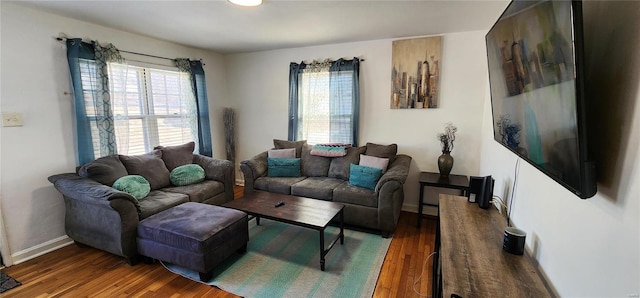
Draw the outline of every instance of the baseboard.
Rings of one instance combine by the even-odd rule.
[[[27,261],[50,252],[69,245],[74,242],[67,235],[54,239],[33,247],[17,252],[11,255],[13,262],[13,266]]]
[[[437,211],[436,207],[426,206],[424,206],[423,211],[423,215],[426,215],[437,216]],[[401,209],[403,211],[414,213],[418,213],[418,206],[416,205],[403,205]]]

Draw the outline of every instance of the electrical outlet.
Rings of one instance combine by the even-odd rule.
[[[22,113],[9,112],[7,113],[2,113],[2,126],[5,127],[9,127],[22,126],[23,124]]]

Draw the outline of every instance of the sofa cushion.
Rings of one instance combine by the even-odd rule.
[[[360,156],[360,160],[359,165],[381,169],[383,174],[386,171],[389,163],[389,159],[387,158],[381,158],[373,156],[365,155],[361,154]]]
[[[304,177],[261,177],[255,180],[254,185],[255,190],[262,190],[270,192],[278,193],[283,194],[291,194],[291,186],[296,183],[307,178],[303,176]]]
[[[139,203],[141,212],[140,219],[143,219],[162,211],[173,207],[189,201],[189,196],[185,194],[153,190],[147,196],[144,200],[140,200]]]
[[[300,168],[300,158],[267,158],[268,168],[267,173],[269,177],[299,177],[301,173]]]
[[[296,150],[296,157],[300,159],[301,155],[302,147],[306,144],[306,140],[296,141],[291,141],[275,139],[273,140],[275,149],[280,149],[295,148]]]
[[[161,157],[165,164],[168,170],[171,171],[177,167],[182,165],[189,164],[193,163],[193,154],[195,147],[195,142],[190,142],[185,144],[174,146],[158,146],[154,148],[163,152]]]
[[[333,201],[358,205],[369,207],[378,208],[378,197],[376,193],[372,190],[352,185],[345,181],[334,189],[333,194]]]
[[[343,180],[334,178],[322,177],[308,177],[308,178],[292,185],[291,188],[291,194],[297,196],[307,197],[322,200],[331,201],[333,196],[333,191],[336,187],[344,182]]]
[[[362,146],[363,147],[353,147],[347,149],[347,155],[343,156],[344,157],[333,158],[331,162],[328,174],[328,177],[332,178],[336,178],[344,180],[349,180],[350,164],[358,164],[360,155],[365,153],[366,147]]]
[[[352,185],[362,187],[369,189],[374,190],[377,182],[380,178],[382,174],[382,169],[363,166],[352,164],[350,166],[350,174],[349,183]]]
[[[389,164],[393,163],[397,154],[397,144],[383,145],[372,143],[366,143],[366,150],[365,154],[371,156],[383,158],[389,158]]]
[[[131,195],[138,200],[145,198],[150,192],[150,186],[148,181],[143,177],[139,175],[128,175],[120,178],[114,182],[113,187],[118,190],[125,192]]]
[[[328,177],[329,168],[331,163],[331,158],[324,157],[320,156],[314,156],[310,154],[313,147],[306,145],[302,147],[301,164],[301,175],[309,177]]]
[[[177,167],[170,171],[170,180],[172,185],[179,186],[184,186],[203,181],[205,178],[205,170],[200,166],[196,164],[186,164]]]
[[[184,186],[175,186],[163,188],[162,191],[167,192],[179,193],[183,194],[188,195],[189,201],[194,202],[203,202],[215,196],[224,192],[224,185],[222,182],[211,180],[204,180],[204,181]]]
[[[105,185],[112,186],[116,180],[128,174],[127,170],[117,155],[111,155],[99,158],[82,166],[78,171],[78,174],[82,177],[91,179]]]
[[[147,154],[130,156],[124,155],[119,156],[129,175],[140,175],[149,181],[152,190],[156,190],[170,185],[170,173],[161,157],[163,153],[157,149]]]
[[[296,149],[294,148],[290,148],[286,149],[276,149],[268,150],[268,157],[271,158],[296,158]]]

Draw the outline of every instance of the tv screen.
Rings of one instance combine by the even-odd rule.
[[[546,174],[581,198],[592,197],[596,191],[595,167],[588,155],[586,133],[586,113],[583,74],[582,8],[580,1],[512,1],[505,10],[486,36],[494,136],[495,140]]]

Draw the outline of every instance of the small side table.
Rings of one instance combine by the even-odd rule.
[[[423,206],[425,205],[433,207],[438,207],[437,204],[424,203],[424,187],[426,186],[437,187],[461,190],[466,197],[469,186],[469,181],[467,176],[463,175],[453,175],[451,174],[446,177],[441,176],[440,173],[428,172],[421,172],[419,176],[420,189],[419,202],[419,211],[417,224],[419,228],[421,222],[423,210]]]

